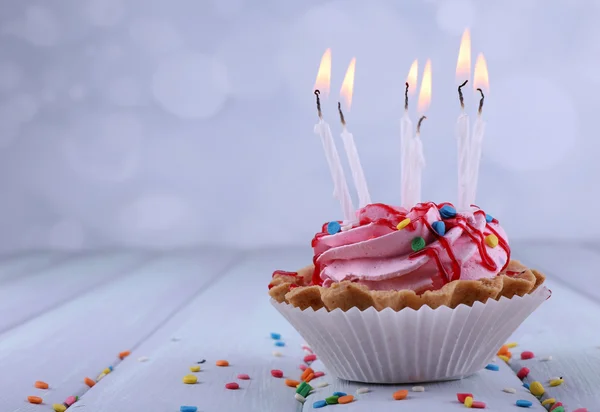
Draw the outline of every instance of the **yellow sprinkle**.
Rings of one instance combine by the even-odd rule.
[[[541,402],[543,406],[549,405],[553,405],[552,404],[556,403],[556,402],[555,398],[549,398]]]
[[[112,371],[108,368],[105,368],[102,372],[105,374],[108,374]]]
[[[65,405],[61,404],[53,404],[53,410],[56,412],[65,412],[67,408],[66,407]]]
[[[183,383],[188,384],[193,384],[197,383],[197,377],[194,375],[187,375],[183,377]]]
[[[199,372],[201,369],[202,368],[198,365],[193,365],[195,366],[191,366],[190,369],[191,372]]]
[[[513,348],[518,346],[519,345],[515,342],[510,342],[512,343],[508,343],[505,345],[509,348]]]
[[[536,381],[535,381],[531,383],[529,388],[531,393],[535,396],[539,397],[543,395],[545,392],[545,390],[543,386],[540,382]]]
[[[551,380],[550,383],[549,383],[551,387],[555,387],[560,385],[565,382],[564,381],[563,379],[555,379]]]
[[[489,234],[489,235],[485,237],[485,242],[489,247],[494,248],[498,245],[498,240],[497,236],[493,234]]]
[[[397,230],[401,230],[408,226],[411,222],[411,220],[410,218],[406,218],[397,224]]]
[[[510,359],[507,356],[503,355],[498,355],[498,358],[502,360],[507,363],[508,363]]]
[[[465,398],[464,404],[467,408],[471,408],[473,403],[473,398],[469,396]]]

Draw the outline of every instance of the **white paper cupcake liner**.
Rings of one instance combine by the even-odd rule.
[[[425,305],[416,311],[408,308],[396,312],[388,308],[378,312],[373,307],[363,311],[353,308],[345,312],[338,309],[328,312],[324,309],[315,311],[310,308],[303,311],[288,304],[272,301],[273,306],[289,321],[311,347],[331,373],[342,379],[370,383],[408,383],[458,379],[468,376],[482,369],[523,321],[551,295],[550,290],[541,286],[534,293],[510,299],[488,300],[485,304],[477,301],[472,307],[461,305],[453,309],[443,306],[434,310]]]

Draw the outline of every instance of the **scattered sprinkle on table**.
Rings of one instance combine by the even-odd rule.
[[[554,379],[549,382],[549,384],[551,387],[555,387],[560,385],[565,381],[561,378],[559,379]]]
[[[485,369],[491,370],[494,371],[499,371],[499,366],[495,364],[490,364],[486,365]]]
[[[244,380],[250,380],[250,376],[247,374],[238,374],[237,377],[237,379]]]
[[[508,356],[502,355],[498,355],[497,354],[498,358],[507,363],[509,362],[510,358],[506,357]]]
[[[64,402],[63,402],[65,406],[69,407],[73,405],[78,400],[78,396],[70,396],[66,398]]]
[[[84,379],[84,383],[90,388],[94,386],[95,384],[94,380],[88,377],[85,377]]]
[[[313,373],[311,373],[307,375],[303,380],[308,383],[309,382],[311,381],[315,378],[315,374]]]
[[[206,362],[205,358],[204,360],[203,358],[202,360],[197,362],[198,364],[202,364]]]
[[[120,352],[118,356],[122,360],[128,356],[130,355],[130,351],[122,351],[124,352]]]
[[[304,403],[306,400],[301,394],[297,393],[295,395],[295,399],[302,403]]]
[[[282,378],[283,376],[283,372],[280,370],[275,369],[271,370],[271,375],[276,378]]]
[[[306,344],[302,344],[301,347],[304,350],[312,353],[313,352],[311,348]]]
[[[463,403],[464,403],[466,398],[469,397],[473,398],[472,397],[474,396],[470,393],[457,393],[457,398],[458,402]]]
[[[503,391],[507,393],[514,394],[516,393],[516,389],[512,388],[504,388]]]
[[[318,378],[324,376],[325,374],[325,373],[321,371],[316,371],[318,372],[314,372],[314,378]]]
[[[315,354],[309,354],[304,357],[304,362],[306,363],[315,361],[317,358]]]
[[[180,406],[180,412],[197,412],[198,410],[199,409],[195,406]]]
[[[414,386],[412,389],[413,392],[423,392],[425,391],[425,387],[421,386]]]
[[[544,406],[548,405],[552,405],[552,404],[556,403],[556,399],[554,398],[549,398],[542,401],[542,405]]]
[[[300,383],[299,381],[290,379],[286,379],[284,384],[290,387],[296,388]]]
[[[196,384],[197,382],[197,376],[193,375],[185,375],[182,380],[184,384]]]
[[[201,369],[202,368],[198,365],[193,365],[195,366],[190,366],[190,371],[193,372],[199,372]]]
[[[310,374],[314,374],[314,370],[311,368],[309,367],[305,369],[301,375],[301,380],[303,380],[304,381]]]
[[[302,381],[296,390],[296,393],[298,393],[304,397],[305,398],[307,397],[310,392],[313,388],[307,383]]]
[[[507,345],[504,345],[498,350],[497,355],[506,355],[509,351],[509,349]]]
[[[277,357],[281,357],[283,354],[281,352],[277,351],[273,351],[272,354],[273,356]]]
[[[53,404],[52,407],[55,412],[65,412],[67,408],[65,405],[61,404]]]
[[[529,384],[525,383],[523,383],[523,387],[524,387],[529,390]]]
[[[530,372],[529,368],[525,367],[522,367],[518,372],[517,374],[518,378],[522,380],[526,377],[527,377]]]
[[[272,332],[270,335],[272,339],[277,340],[281,339],[281,334]]]
[[[551,361],[553,359],[552,356],[547,356],[539,359],[541,360],[539,361]]]
[[[530,351],[525,351],[521,353],[521,359],[524,360],[533,359],[534,357],[534,353]]]
[[[275,346],[279,347],[283,347],[285,346],[285,342],[281,341],[276,341],[275,344]]]
[[[516,401],[516,406],[529,408],[530,407],[534,404],[530,401],[528,400],[521,400],[521,399]]]
[[[362,387],[362,388],[357,389],[356,393],[359,394],[364,394],[370,392],[370,389],[366,387]]]
[[[550,409],[549,411],[552,412],[565,412],[564,407],[561,402],[556,402]]]
[[[408,390],[402,389],[403,390],[399,390],[393,393],[393,398],[396,400],[404,400],[408,395]]]
[[[239,389],[239,384],[235,382],[231,382],[229,383],[228,383],[224,386],[228,389],[233,390]]]
[[[325,400],[328,405],[333,405],[338,403],[339,396],[333,395],[328,397]]]
[[[145,362],[149,360],[149,358],[145,356],[140,357],[138,358],[138,362]]]
[[[226,360],[217,360],[216,362],[216,366],[222,367],[226,367],[229,366],[229,362]]]
[[[30,403],[35,404],[41,404],[43,401],[41,397],[35,396],[28,396],[27,399]]]
[[[587,408],[579,408],[573,411],[574,412],[588,412]]]
[[[45,382],[41,381],[37,381],[34,383],[34,387],[40,389],[48,389],[49,387],[49,385]]]
[[[473,397],[471,396],[467,396],[464,401],[464,405],[468,408],[471,408],[473,404]]]
[[[309,367],[304,364],[300,364],[299,366],[299,370],[300,368],[303,372],[304,371]]]
[[[346,404],[351,403],[354,399],[355,398],[351,395],[345,395],[339,397],[338,402],[340,404]]]
[[[334,396],[343,397],[341,396],[345,396],[348,395],[344,392],[341,392],[337,391],[333,393]]]
[[[317,384],[318,389],[319,388],[322,388],[328,386],[328,382],[321,382]]]
[[[545,390],[543,386],[540,382],[536,381],[535,381],[530,384],[530,388],[529,389],[532,394],[537,397],[538,397],[542,396],[545,392]]]
[[[326,406],[327,404],[325,400],[320,400],[313,403],[313,408],[321,408]]]
[[[473,401],[471,405],[471,408],[478,409],[484,409],[486,408],[486,404],[484,402],[480,401]]]
[[[514,348],[518,346],[519,345],[515,342],[510,342],[512,343],[506,343],[505,346],[509,348]]]

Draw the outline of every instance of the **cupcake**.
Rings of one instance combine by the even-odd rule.
[[[273,305],[298,331],[315,351],[331,373],[343,379],[371,383],[402,383],[457,379],[470,375],[485,367],[497,350],[516,329],[551,293],[543,284],[545,276],[513,259],[506,234],[497,219],[475,206],[459,212],[449,203],[418,203],[411,210],[377,203],[367,205],[358,211],[356,223],[342,227],[342,222],[334,221],[324,224],[312,241],[314,255],[312,264],[295,272],[275,271],[268,287]]]

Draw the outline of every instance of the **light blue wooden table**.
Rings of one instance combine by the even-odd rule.
[[[255,252],[213,249],[164,253],[121,252],[72,255],[49,253],[34,253],[0,258],[0,412],[51,411],[53,403],[62,403],[70,394],[81,397],[69,410],[76,412],[178,412],[181,405],[194,405],[204,412],[288,412],[313,410],[312,404],[337,390],[354,394],[360,386],[372,389],[349,405],[327,406],[340,411],[440,411],[465,410],[456,400],[456,392],[470,392],[487,404],[487,411],[521,411],[514,403],[519,398],[533,401],[532,411],[546,410],[523,386],[513,372],[526,365],[532,371],[526,381],[538,380],[545,384],[551,376],[564,376],[564,384],[553,389],[546,385],[547,393],[563,403],[568,412],[584,406],[590,411],[600,411],[600,281],[596,272],[600,264],[600,247],[554,243],[513,243],[516,257],[546,273],[553,296],[519,328],[512,339],[519,344],[509,365],[495,358],[499,371],[484,370],[461,381],[425,385],[425,392],[411,392],[407,400],[393,401],[393,391],[411,386],[380,386],[351,384],[334,379],[317,360],[312,366],[327,373],[311,383],[327,382],[328,386],[317,388],[304,405],[294,399],[294,390],[270,375],[270,369],[281,369],[287,377],[298,378],[304,353],[301,348],[302,339],[270,305],[266,286],[273,269],[297,269],[311,260],[310,249],[284,249]],[[204,359],[196,386],[181,383],[191,366]],[[85,376],[95,379],[108,365],[115,369],[91,389],[83,383]],[[275,347],[269,332],[280,332],[287,346]],[[518,357],[522,350],[532,350],[537,357],[523,362]],[[30,395],[43,397],[43,405],[32,405],[25,400]],[[34,389],[36,379],[49,383],[50,390]],[[241,390],[226,390],[224,384],[238,380]],[[222,369],[214,365],[217,359],[228,359],[230,366]],[[121,362],[117,354],[128,349],[132,354]],[[239,373],[251,375],[247,382],[235,379]],[[516,394],[504,393],[502,388],[515,388]],[[540,361],[543,356],[552,356],[552,361]]]

